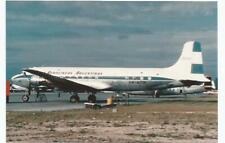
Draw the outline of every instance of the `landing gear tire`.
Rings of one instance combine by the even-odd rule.
[[[24,102],[28,102],[29,100],[29,96],[27,95],[23,95],[22,98],[23,103]]]
[[[91,103],[96,103],[96,96],[93,94],[92,94],[88,96],[88,102]]]
[[[75,102],[79,103],[80,101],[80,99],[78,95],[72,95],[70,98],[70,102],[75,103]]]

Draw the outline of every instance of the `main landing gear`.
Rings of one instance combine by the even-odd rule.
[[[72,93],[72,96],[70,98],[70,102],[75,103],[79,103],[80,102],[80,98],[77,93]],[[94,93],[93,93],[89,95],[88,98],[88,102],[93,103],[97,102],[96,101],[96,97]]]
[[[70,98],[70,102],[75,103],[76,102],[80,102],[80,98],[77,93],[73,93],[71,97]]]
[[[93,93],[89,95],[88,98],[88,102],[93,103],[97,102],[96,101],[96,98],[95,93],[94,95]]]

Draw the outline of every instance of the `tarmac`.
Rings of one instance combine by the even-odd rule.
[[[85,107],[84,103],[88,101],[87,100],[88,94],[79,94],[80,99],[80,103],[73,103],[69,102],[69,101],[71,94],[67,93],[61,93],[60,96],[56,92],[52,92],[50,93],[42,93],[40,94],[45,94],[47,98],[47,101],[43,102],[37,101],[37,99],[35,93],[32,93],[28,102],[24,103],[22,100],[22,95],[23,97],[24,93],[12,93],[9,98],[9,103],[7,103],[6,107],[6,111],[59,111],[63,110],[80,109],[84,109]],[[159,98],[152,98],[152,96],[130,96],[129,100],[127,97],[121,96],[119,101],[117,101],[117,104],[134,104],[153,103],[158,102],[158,103],[167,101],[171,101],[178,100],[176,101],[187,100],[196,100],[204,94],[194,94],[186,97],[183,95],[177,95],[163,96]],[[108,97],[112,96],[114,94],[98,93],[100,94],[96,94],[98,104],[105,104]]]

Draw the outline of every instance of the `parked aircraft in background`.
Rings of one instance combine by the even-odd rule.
[[[211,82],[206,82],[201,85],[194,85],[181,87],[171,88],[160,90],[156,91],[158,92],[156,94],[155,91],[133,91],[125,93],[122,94],[129,96],[127,95],[137,95],[137,96],[141,95],[152,96],[158,98],[161,96],[166,95],[181,95],[194,94],[206,92],[211,91],[216,89],[214,82],[214,81],[211,80],[211,78],[210,77]],[[209,77],[207,77],[208,78],[209,80]]]
[[[86,92],[90,94],[88,98],[88,102],[95,102],[96,98],[95,93],[103,91],[112,91],[117,93],[139,91],[153,91],[156,93],[161,90],[177,87],[181,87],[195,85],[199,85],[205,82],[209,81],[204,75],[202,55],[202,51],[200,43],[195,41],[185,42],[181,56],[175,64],[167,68],[97,68],[89,67],[85,68],[79,67],[38,67],[28,68],[24,70],[23,74],[28,77],[27,72],[36,76],[36,80],[33,80],[32,77],[28,80],[24,80],[23,84],[27,86],[30,91],[32,85],[38,83],[45,86],[50,85],[59,89],[63,91],[72,93],[72,96],[70,97],[70,101],[75,101],[79,102],[80,98],[79,99],[78,93]],[[11,79],[14,84],[19,83],[20,77],[15,76]]]

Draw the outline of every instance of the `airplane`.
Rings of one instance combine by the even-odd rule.
[[[129,95],[140,96],[140,95],[147,96],[151,96],[154,98],[159,98],[160,96],[167,95],[183,95],[200,93],[207,92],[217,89],[216,88],[213,80],[210,79],[212,78],[208,76],[205,78],[207,78],[212,81],[211,82],[206,82],[201,85],[192,85],[188,87],[178,87],[159,90],[158,90],[156,94],[155,91],[136,91],[124,92],[120,95],[126,96],[128,97]],[[38,94],[41,92],[51,92],[56,91],[52,88],[51,88],[48,86],[41,85],[42,82],[39,83],[39,82],[41,78],[33,78],[31,77],[37,75],[33,75],[29,77],[33,79],[32,80],[33,82],[32,83],[30,82],[31,85],[29,85],[22,87],[25,84],[20,84],[25,82],[23,81],[30,80],[26,75],[28,75],[24,72],[20,74],[14,76],[14,77],[18,77],[18,75],[20,75],[20,78],[16,78],[16,83],[19,85],[13,84],[11,84],[10,92],[29,92],[29,87],[33,87],[32,91],[33,90],[37,89],[33,83],[36,83],[36,86],[38,86],[39,91]],[[22,97],[23,102],[28,102],[29,100],[29,96],[25,94]],[[102,92],[104,93],[117,94],[114,92],[106,91]],[[41,94],[41,96],[46,96],[43,94]],[[35,81],[35,79],[39,79],[38,80],[38,81]],[[37,99],[39,96],[40,95],[37,95]],[[19,81],[21,82],[19,83],[18,80]],[[118,93],[117,96],[119,96]],[[41,80],[42,81],[45,79]],[[42,97],[45,98],[47,97]]]
[[[164,95],[184,95],[191,94],[204,93],[215,90],[216,89],[213,79],[212,81],[210,77],[211,82],[206,82],[200,85],[195,85],[180,87],[171,88],[159,90],[158,90],[156,94],[155,91],[137,91],[125,92],[122,94],[126,96],[133,95],[138,96],[142,95],[146,96],[150,96],[158,98]],[[207,77],[208,79],[210,78],[208,77]]]
[[[72,102],[79,102],[80,98],[79,99],[78,93],[89,93],[88,100],[90,102],[96,102],[96,98],[95,94],[98,92],[107,91],[113,91],[119,93],[129,91],[155,91],[155,93],[160,90],[176,87],[181,87],[185,86],[198,85],[210,81],[204,75],[201,44],[196,41],[189,41],[184,44],[183,48],[182,53],[177,62],[173,65],[166,68],[108,68],[86,67],[35,67],[23,69],[24,73],[29,73],[40,77],[40,82],[52,85],[63,91],[73,93],[69,100]],[[26,80],[26,86],[33,81]],[[14,76],[11,80],[13,81],[18,78]]]
[[[211,80],[211,77],[207,76],[206,77],[212,82],[206,82],[201,85],[192,85],[188,87],[178,87],[159,90],[158,90],[156,94],[155,91],[136,91],[124,92],[120,95],[126,96],[128,97],[130,95],[139,96],[141,95],[146,96],[150,96],[158,98],[161,96],[166,95],[185,95],[190,94],[201,93],[210,91],[215,90],[215,85],[213,80]],[[10,92],[29,92],[29,87],[33,87],[30,90],[33,90],[38,89],[39,92],[35,91],[39,94],[40,92],[51,92],[55,91],[52,87],[44,85],[40,85],[44,82],[44,79],[43,79],[39,77],[39,78],[35,75],[30,74],[23,71],[22,73],[14,76],[14,79],[16,76],[16,78],[14,82],[15,83],[17,84],[11,84],[10,87]],[[29,100],[29,96],[25,94],[22,97],[23,102],[28,102]],[[24,86],[24,81],[26,84],[26,81],[31,81],[32,78],[32,82],[28,83],[30,84],[26,86]],[[102,92],[104,93],[117,94],[114,92],[106,91]],[[43,94],[41,94],[41,96],[46,96]],[[31,77],[34,76],[37,78],[35,78]],[[28,77],[27,75],[29,74],[30,76]],[[39,95],[38,96],[37,94],[37,99],[39,96]],[[45,98],[47,97],[43,97],[41,98]]]

